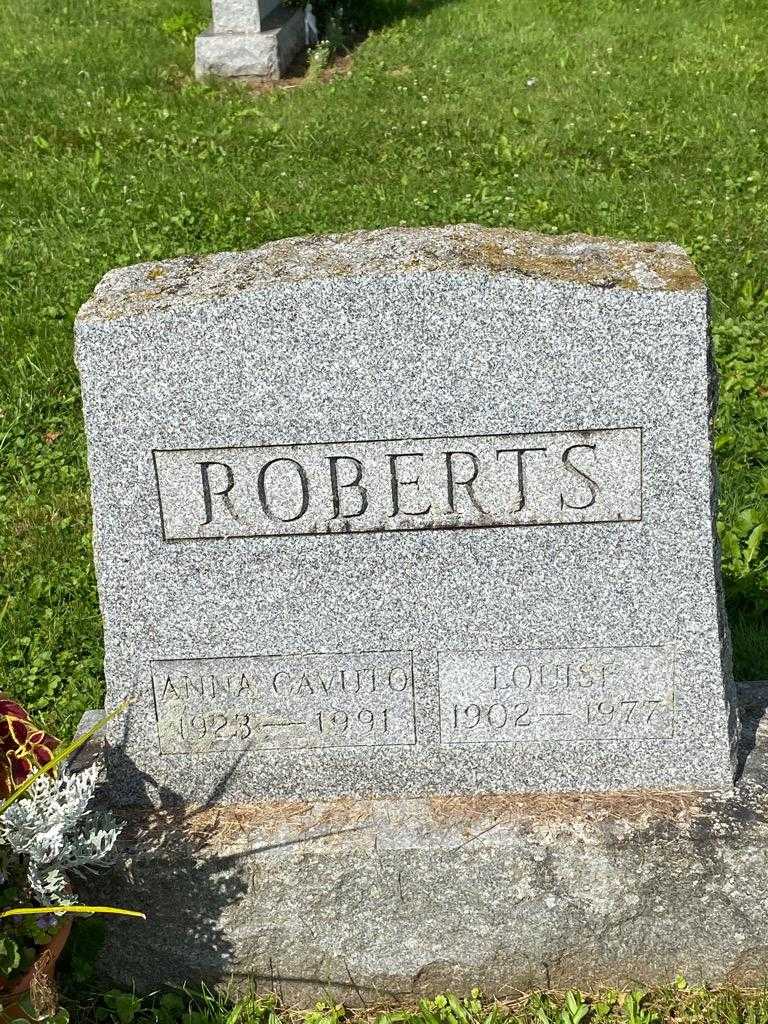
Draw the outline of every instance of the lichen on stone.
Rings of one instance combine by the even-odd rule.
[[[616,288],[644,292],[702,290],[705,286],[683,249],[668,243],[638,243],[576,234],[551,236],[469,224],[426,228],[397,228],[277,240],[252,251],[185,257],[161,263],[146,263],[112,271],[98,285],[91,300],[81,308],[78,320],[109,319],[183,305],[192,305],[312,280],[426,273],[477,273],[523,277],[604,289]]]

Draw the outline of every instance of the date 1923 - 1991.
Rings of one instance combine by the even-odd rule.
[[[333,745],[336,741],[366,743],[374,739],[385,743],[391,730],[393,709],[384,708],[336,709],[318,710],[306,716],[266,714],[262,712],[229,709],[165,717],[162,724],[164,747],[180,742],[196,749],[218,749],[229,746],[264,746],[278,745],[277,740],[282,739],[290,745],[293,739],[300,740],[302,746],[316,746]]]

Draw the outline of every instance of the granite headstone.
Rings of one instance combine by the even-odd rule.
[[[111,792],[122,803],[251,803],[263,799],[475,795],[528,791],[727,790],[732,784],[737,729],[714,526],[715,478],[711,446],[714,388],[705,287],[681,248],[572,236],[555,238],[468,225],[281,240],[251,251],[142,264],[109,272],[78,316],[76,328],[93,490],[94,542],[105,631],[107,704],[134,700],[112,735]]]

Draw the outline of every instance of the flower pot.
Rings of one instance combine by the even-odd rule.
[[[56,964],[68,940],[72,926],[72,917],[67,914],[60,928],[53,937],[48,945],[42,948],[37,959],[28,972],[4,990],[0,981],[0,1024],[8,1024],[15,1020],[34,1021],[21,1004],[22,998],[31,994],[34,1002],[35,994],[32,989],[36,989],[42,1000],[55,1001],[55,988],[54,984]],[[52,1013],[55,1007],[49,1007]]]

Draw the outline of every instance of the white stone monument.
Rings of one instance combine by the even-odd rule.
[[[286,7],[277,0],[213,0],[213,19],[210,28],[196,39],[195,75],[200,79],[212,76],[231,78],[275,80],[280,78],[292,60],[305,44],[305,21],[303,7]]]

